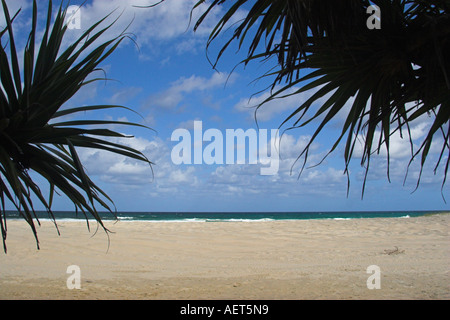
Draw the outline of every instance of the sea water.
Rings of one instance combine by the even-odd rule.
[[[225,222],[251,222],[281,220],[329,219],[340,220],[370,218],[405,218],[416,217],[431,214],[438,214],[444,211],[343,211],[337,212],[119,212],[115,213],[103,212],[98,213],[103,220],[136,221],[163,222],[216,222],[220,221]],[[57,221],[66,220],[85,220],[86,216],[79,212],[63,211],[53,211],[53,216]],[[53,219],[46,211],[36,211],[36,217],[40,220]],[[22,218],[17,211],[6,211],[6,219],[20,219]],[[88,213],[87,218],[94,219]]]

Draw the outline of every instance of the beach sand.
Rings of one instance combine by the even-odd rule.
[[[95,233],[96,223],[91,223],[90,233],[85,222],[58,222],[60,237],[52,222],[44,221],[38,231],[41,249],[37,250],[30,228],[24,221],[8,220],[7,254],[0,253],[0,299],[222,299],[290,299],[450,299],[450,238],[449,233],[450,213],[412,218],[274,221],[242,222],[106,222],[106,226],[113,232],[108,238],[102,228]],[[68,289],[67,280],[73,275],[66,270],[71,264],[80,267],[81,289]],[[368,289],[367,279],[377,274],[367,273],[367,268],[372,265],[379,267],[379,289]]]

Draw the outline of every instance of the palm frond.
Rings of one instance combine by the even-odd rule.
[[[309,149],[317,137],[336,115],[344,109],[346,102],[353,101],[339,135],[327,156],[345,139],[345,172],[348,172],[357,139],[364,136],[364,150],[360,165],[366,168],[366,178],[372,154],[386,148],[388,169],[387,174],[389,180],[390,140],[393,133],[409,129],[410,124],[421,116],[433,114],[434,120],[419,149],[414,151],[411,139],[411,162],[421,154],[421,169],[425,163],[433,140],[437,134],[442,134],[443,140],[442,150],[436,166],[450,153],[448,128],[450,115],[450,61],[445,53],[450,51],[450,3],[444,0],[339,0],[261,0],[253,1],[241,0],[232,2],[211,33],[207,46],[217,39],[240,8],[248,9],[247,15],[235,28],[232,35],[219,52],[213,68],[232,42],[237,41],[240,49],[249,38],[247,58],[240,62],[246,64],[275,57],[278,62],[278,69],[262,75],[273,79],[270,96],[256,108],[262,108],[269,101],[287,96],[292,96],[308,90],[316,90],[308,101],[299,101],[299,106],[281,123],[280,127],[297,128],[319,121],[311,140],[299,156],[305,156],[306,163]],[[381,11],[381,29],[369,30],[366,25],[368,7],[374,3]],[[194,29],[198,28],[214,7],[230,3],[225,0],[214,0],[197,22]],[[316,111],[312,106],[325,96],[330,96]],[[450,156],[447,156],[443,180],[444,186],[448,171]],[[196,8],[206,1],[198,1]],[[364,178],[363,195],[366,181]]]
[[[0,101],[0,220],[3,243],[6,253],[6,237],[7,233],[6,208],[7,202],[12,203],[29,225],[36,238],[38,249],[39,245],[35,223],[39,223],[35,213],[33,199],[37,199],[44,207],[55,222],[51,209],[55,193],[62,194],[72,201],[77,212],[81,211],[86,217],[89,228],[89,217],[93,218],[108,232],[97,210],[97,206],[114,214],[113,201],[103,190],[92,181],[86,172],[78,154],[78,148],[94,148],[111,152],[145,162],[151,167],[152,163],[139,151],[110,140],[130,137],[118,132],[97,126],[117,125],[146,127],[132,122],[92,120],[56,120],[64,116],[116,108],[130,109],[123,106],[107,105],[85,106],[63,109],[64,104],[69,100],[85,85],[98,79],[86,80],[107,57],[111,55],[126,36],[122,34],[99,45],[94,44],[113,24],[100,28],[106,17],[98,21],[85,32],[71,45],[63,51],[61,46],[67,27],[64,23],[66,12],[61,6],[52,25],[52,1],[48,3],[47,19],[42,41],[39,47],[36,46],[37,14],[37,2],[33,1],[31,30],[24,51],[23,72],[21,72],[13,29],[13,20],[16,15],[11,19],[6,0],[1,0],[7,26],[0,34],[0,78],[1,82]],[[35,172],[49,182],[49,195],[47,200],[28,172]],[[7,45],[2,45],[3,38],[7,38]]]

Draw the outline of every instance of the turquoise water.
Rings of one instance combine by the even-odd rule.
[[[349,219],[372,218],[395,218],[402,217],[406,218],[441,213],[443,211],[388,211],[372,212],[354,211],[352,212],[120,212],[116,214],[118,220],[129,221],[152,221],[156,222],[173,221],[177,221],[181,222],[186,221],[209,222],[220,221],[240,221],[244,222],[278,220],[293,220],[316,219]],[[85,216],[81,213],[61,211],[53,211],[56,220],[72,220],[85,219]],[[8,211],[6,217],[10,219],[21,219],[19,213],[15,211]],[[112,213],[100,213],[103,220],[115,220],[116,218]],[[37,212],[36,214],[39,219],[49,219],[48,212]]]

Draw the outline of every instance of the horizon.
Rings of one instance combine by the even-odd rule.
[[[275,213],[294,214],[313,213],[311,214],[322,213],[409,213],[421,213],[425,212],[434,213],[450,213],[450,210],[428,210],[424,209],[424,210],[364,210],[340,211],[342,210],[336,211],[119,211],[115,212],[105,211],[98,211],[99,214],[107,214],[114,215],[115,213],[120,214],[126,213],[153,214],[174,214],[178,213],[183,214],[197,214],[195,213],[204,214],[254,214],[252,213],[261,214],[270,214]],[[74,213],[82,215],[84,213],[75,211],[61,210],[52,210],[52,213]],[[6,213],[18,213],[18,210],[6,210]],[[47,211],[43,210],[36,210],[35,213],[48,213]]]

